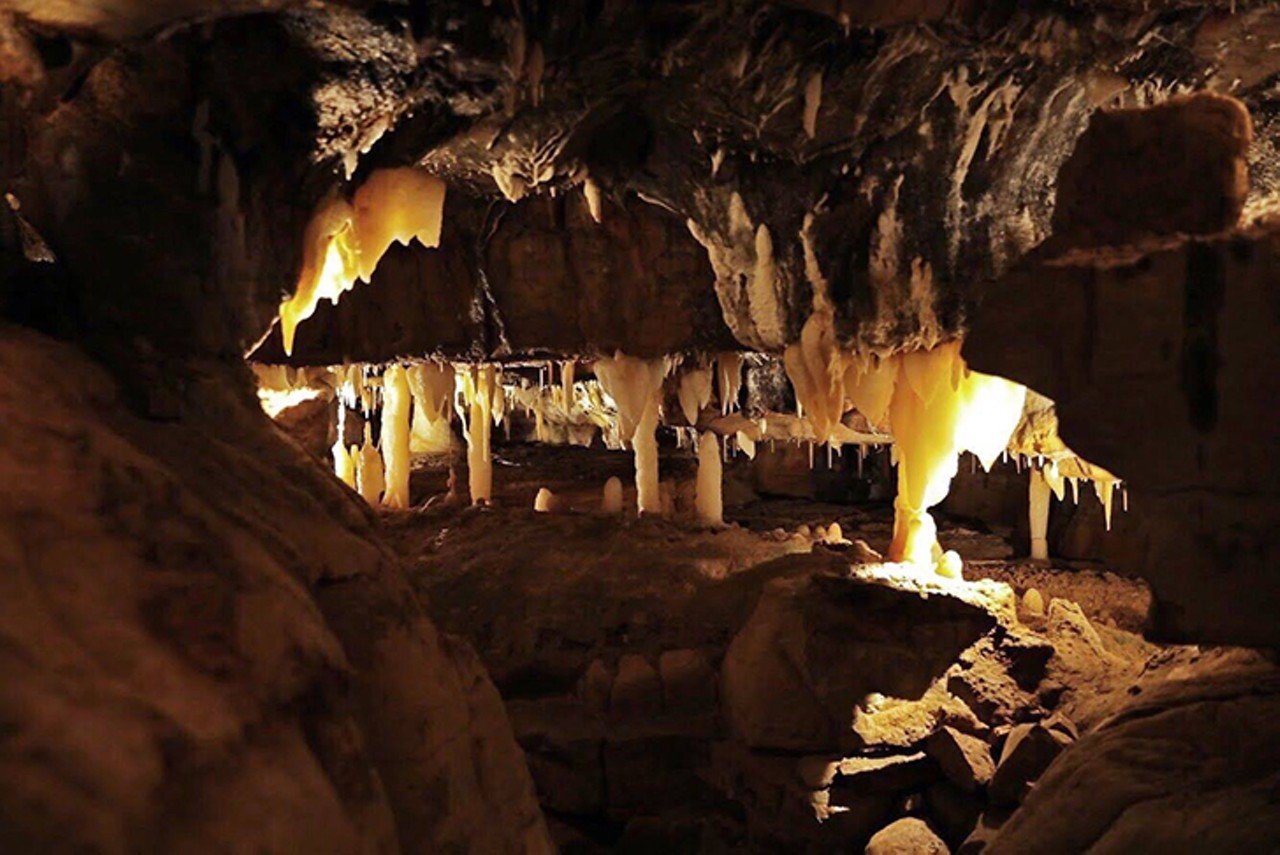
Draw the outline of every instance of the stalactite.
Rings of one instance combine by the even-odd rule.
[[[710,403],[712,392],[712,372],[710,368],[698,368],[685,371],[681,376],[678,392],[678,399],[687,423],[691,426],[697,426],[699,413]]]
[[[354,216],[353,221],[359,260],[358,269],[360,279],[368,283],[379,261],[393,242],[399,242],[406,245],[415,238],[425,247],[437,247],[440,240],[446,187],[443,181],[418,168],[405,167],[379,170],[372,173],[353,195]]]
[[[383,403],[381,429],[381,442],[386,484],[382,503],[389,508],[405,509],[409,507],[410,447],[410,414],[411,396],[404,369],[398,365],[391,365],[383,375]]]
[[[849,401],[867,420],[872,427],[882,426],[886,420],[897,376],[897,359],[882,359],[872,354],[850,354],[845,361],[845,370],[843,380],[844,392]]]
[[[756,443],[745,431],[738,431],[736,435],[736,440],[740,449],[745,453],[748,458],[754,460],[756,453]]]
[[[360,279],[367,281],[393,239],[405,243],[415,238],[428,247],[439,246],[445,191],[445,182],[416,168],[407,167],[374,171],[356,192],[352,204],[336,193],[321,204],[309,222],[303,236],[302,266],[293,294],[281,303],[279,315],[285,354],[292,354],[296,327],[312,315],[322,298],[335,302]]]
[[[1103,479],[1095,479],[1093,482],[1095,490],[1103,507],[1105,530],[1109,532],[1111,529],[1114,489],[1117,483],[1113,480]]]
[[[359,250],[352,225],[353,209],[347,201],[338,195],[324,201],[310,220],[303,236],[302,261],[301,271],[293,294],[281,304],[279,316],[285,353],[291,355],[297,324],[312,316],[321,298],[336,302],[354,283],[359,271]]]
[[[834,315],[828,307],[814,311],[802,329],[800,341],[787,347],[784,353],[784,367],[793,387],[798,405],[816,440],[820,442],[831,441],[843,413],[845,400],[844,383],[845,371],[841,351],[834,332]]]
[[[741,383],[742,358],[740,354],[733,352],[720,353],[716,358],[716,375],[722,415],[726,415],[736,409]]]
[[[588,206],[589,214],[596,223],[602,223],[602,194],[599,186],[592,178],[588,177],[583,181],[583,188],[584,196]]]
[[[804,94],[803,117],[803,126],[806,136],[812,140],[816,135],[817,119],[821,104],[823,80],[823,76],[821,70],[813,73],[807,81]]]
[[[722,475],[722,467],[717,437],[712,431],[705,431],[701,436],[698,447],[698,467],[696,479],[695,507],[698,519],[703,523],[719,525],[723,522]]]

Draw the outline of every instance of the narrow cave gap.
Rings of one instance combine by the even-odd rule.
[[[1206,0],[863,3],[817,0],[168,5],[85,1],[0,11],[0,456],[0,837],[13,851],[814,852],[1271,851],[1280,839],[1280,669],[1277,664],[1280,390],[1274,96],[1280,5]],[[1165,795],[1138,800],[1130,781]]]

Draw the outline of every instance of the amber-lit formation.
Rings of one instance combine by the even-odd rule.
[[[501,386],[495,382],[496,370],[492,365],[475,366],[459,365],[457,369],[457,390],[461,403],[455,405],[462,421],[468,448],[469,487],[473,504],[488,504],[492,498],[492,475],[491,432],[493,421],[501,418]],[[495,402],[499,403],[495,419]]]
[[[601,509],[603,513],[610,515],[616,515],[621,513],[623,509],[623,490],[621,482],[616,476],[611,476],[605,483],[603,488]]]
[[[280,309],[282,340],[286,354],[292,354],[297,325],[312,316],[322,298],[335,302],[360,279],[367,281],[384,253],[393,241],[407,243],[415,238],[425,246],[434,247],[439,244],[445,194],[445,182],[416,168],[408,167],[375,171],[356,192],[352,203],[335,194],[319,206],[304,232],[302,266],[293,294],[282,302]]]
[[[690,426],[697,426],[699,413],[710,403],[712,392],[712,370],[708,367],[687,370],[682,374],[678,391],[678,398],[683,415]]]
[[[403,509],[409,507],[410,441],[410,412],[411,396],[404,369],[397,364],[387,369],[383,376],[383,403],[381,427],[381,444],[386,482],[383,503],[386,507]]]
[[[1050,504],[1051,487],[1043,471],[1033,469],[1029,474],[1029,490],[1030,556],[1033,560],[1048,560],[1049,556],[1047,535]]]
[[[946,497],[960,451],[971,450],[988,468],[1007,444],[1022,414],[1026,388],[1003,379],[970,371],[960,356],[960,341],[947,342],[936,347],[881,358],[844,352],[835,338],[830,308],[820,305],[803,328],[800,341],[786,348],[783,364],[793,385],[800,412],[818,442],[836,443],[842,432],[842,418],[850,405],[859,410],[872,426],[891,424],[898,474],[894,532],[889,559],[931,566],[949,575],[958,574],[958,561],[940,550],[929,509]]]
[[[367,425],[364,444],[358,449],[352,446],[352,454],[356,464],[356,489],[368,504],[376,506],[379,502],[385,487],[383,461],[371,438]]]
[[[452,450],[454,439],[450,425],[451,410],[450,403],[455,388],[455,371],[449,364],[431,361],[414,364],[406,370],[406,379],[413,398],[413,411],[410,436],[410,451],[418,453],[441,453]]]
[[[642,513],[661,514],[662,506],[659,485],[656,431],[659,421],[662,383],[667,367],[664,360],[644,360],[617,353],[614,358],[598,360],[595,365],[596,375],[605,392],[613,399],[617,407],[618,433],[621,441],[631,443],[635,459],[638,511]]]
[[[719,443],[715,434],[709,430],[701,435],[698,445],[698,467],[696,479],[695,507],[698,520],[704,523],[718,525],[723,522],[722,478],[722,467]]]

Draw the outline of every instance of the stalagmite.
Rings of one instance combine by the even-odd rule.
[[[534,504],[534,512],[551,513],[556,503],[556,497],[552,491],[545,487],[541,487],[535,497]]]
[[[623,491],[621,481],[616,476],[612,476],[604,483],[601,509],[603,513],[610,515],[616,515],[621,513],[623,509]]]
[[[384,479],[382,458],[372,441],[367,425],[364,445],[359,449],[356,461],[356,489],[369,505],[377,507],[385,486]]]
[[[1045,610],[1045,606],[1042,594],[1035,588],[1028,588],[1023,595],[1023,605],[1026,611],[1034,615],[1043,615]]]
[[[439,245],[445,193],[445,182],[416,168],[407,167],[374,171],[356,192],[352,204],[336,193],[322,203],[310,220],[303,236],[302,266],[293,294],[281,303],[279,315],[285,354],[292,354],[297,325],[312,316],[321,298],[335,302],[360,279],[367,281],[393,240],[407,243],[416,237],[424,246],[434,247]]]
[[[699,368],[687,371],[681,376],[678,392],[678,398],[682,412],[690,426],[696,426],[698,422],[698,415],[710,402],[712,391],[712,372],[710,368]]]
[[[658,471],[658,453],[656,435],[661,403],[661,386],[667,369],[663,360],[644,360],[623,355],[619,352],[611,359],[600,359],[595,364],[595,372],[603,389],[616,403],[618,414],[618,434],[621,441],[631,443],[635,458],[638,511],[642,513],[661,513]]]
[[[388,367],[383,376],[383,399],[381,441],[386,483],[383,504],[388,507],[402,509],[409,507],[410,443],[410,414],[411,396],[404,369],[398,365]]]
[[[355,477],[355,463],[344,442],[346,415],[346,407],[340,399],[337,406],[336,440],[331,450],[334,463],[335,475],[347,485],[354,488],[356,484]]]
[[[721,524],[723,520],[722,479],[722,467],[717,437],[709,430],[701,435],[698,448],[698,463],[695,504],[697,516],[701,522],[709,524]]]
[[[662,503],[659,491],[659,460],[656,433],[659,417],[659,393],[656,389],[651,396],[651,402],[644,410],[632,440],[636,471],[637,503],[638,512],[642,514],[662,511]]]
[[[816,135],[817,118],[821,103],[822,94],[823,76],[821,70],[812,74],[807,82],[804,95],[803,120],[803,126],[807,137],[813,139]]]
[[[356,488],[355,462],[350,453],[344,445],[340,437],[334,444],[331,449],[334,462],[335,475],[348,486]]]
[[[1039,561],[1047,561],[1049,557],[1047,538],[1047,533],[1050,505],[1051,488],[1042,471],[1034,468],[1030,472],[1029,485],[1030,531],[1031,543],[1030,558]]]
[[[566,413],[572,413],[575,401],[574,389],[576,361],[572,360],[561,361],[562,397],[561,404]]]
[[[493,386],[495,377],[495,368],[491,365],[477,366],[459,366],[457,372],[458,389],[464,405],[457,408],[464,425],[464,433],[468,448],[469,485],[472,504],[488,504],[492,497],[492,462],[490,442],[492,423]]]
[[[742,358],[740,354],[733,352],[720,353],[716,358],[716,376],[722,415],[726,415],[737,407],[737,401],[742,382],[741,377]]]

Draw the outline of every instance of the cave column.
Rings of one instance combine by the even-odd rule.
[[[1031,468],[1029,480],[1029,512],[1031,547],[1030,556],[1033,560],[1047,561],[1049,557],[1047,538],[1051,488],[1041,469]]]

